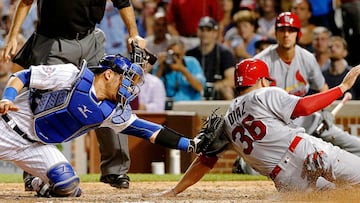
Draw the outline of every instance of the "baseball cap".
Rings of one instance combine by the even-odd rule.
[[[216,21],[212,18],[208,16],[204,16],[206,17],[203,17],[200,19],[198,27],[200,28],[207,27],[212,29],[216,29],[214,30],[218,29],[218,25]]]

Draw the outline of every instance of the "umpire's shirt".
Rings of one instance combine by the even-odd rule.
[[[105,10],[106,0],[37,0],[37,4],[39,20],[36,29],[38,33],[51,38],[56,38],[58,37],[68,39],[79,39],[83,38],[89,34],[94,30],[96,24],[100,22],[104,15]],[[115,7],[119,9],[131,6],[129,0],[112,0]]]

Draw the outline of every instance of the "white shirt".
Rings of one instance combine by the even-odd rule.
[[[153,112],[160,111],[164,111],[165,109],[166,94],[164,85],[162,81],[157,77],[149,73],[145,73],[144,78],[144,84],[140,86],[139,101],[139,103],[145,105],[146,107],[146,111]]]

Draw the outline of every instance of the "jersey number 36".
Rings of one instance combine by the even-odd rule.
[[[235,143],[237,138],[244,146],[244,141],[247,145],[247,147],[242,151],[246,154],[250,154],[252,152],[253,148],[253,142],[263,139],[263,138],[266,134],[266,126],[260,121],[254,121],[254,117],[250,115],[249,115],[244,119],[242,121],[242,125],[237,126],[232,132],[232,138]],[[245,132],[247,131],[248,133]]]

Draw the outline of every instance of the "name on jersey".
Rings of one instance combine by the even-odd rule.
[[[238,106],[235,110],[231,111],[228,115],[228,120],[231,126],[232,125],[237,121],[240,121],[241,117],[245,114],[244,107],[243,109],[245,102],[245,101],[241,104],[243,105],[238,105]]]

